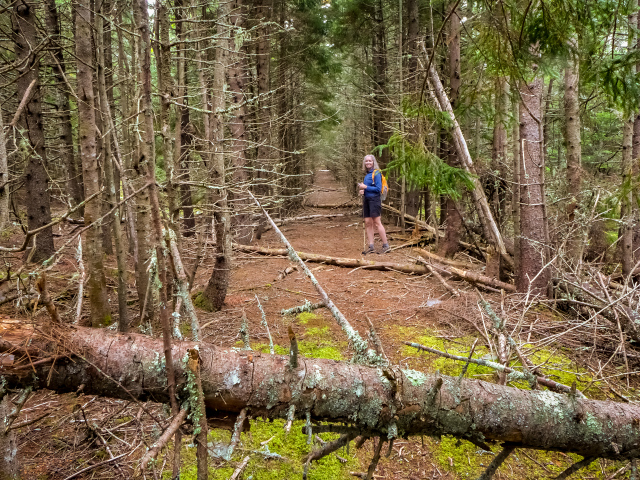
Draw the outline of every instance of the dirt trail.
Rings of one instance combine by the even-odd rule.
[[[305,204],[309,207],[315,207],[328,208],[338,206],[343,206],[352,199],[347,190],[346,186],[342,185],[335,178],[331,171],[320,169],[314,175],[313,184],[311,188],[311,193],[307,198]]]
[[[466,356],[475,339],[482,336],[483,320],[475,290],[464,282],[451,282],[464,294],[454,300],[437,281],[431,277],[309,263],[309,267],[331,299],[363,337],[367,338],[370,319],[390,361],[404,368],[458,375],[463,366],[405,347],[402,341],[414,341]],[[226,347],[242,346],[239,335],[243,313],[248,319],[251,348],[267,352],[269,342],[258,303],[262,305],[277,354],[287,354],[289,345],[287,330],[290,325],[297,334],[301,355],[349,361],[353,353],[343,333],[327,310],[320,309],[307,316],[283,316],[280,310],[319,300],[319,296],[309,280],[299,270],[278,279],[285,268],[296,265],[287,258],[245,254],[235,251],[230,288],[222,311],[212,313],[197,309],[204,341]],[[64,479],[81,467],[71,462],[71,458],[99,461],[105,456],[99,444],[90,442],[82,414],[93,421],[110,415],[108,427],[112,431],[126,424],[124,441],[133,441],[138,431],[147,434],[155,427],[145,416],[138,427],[131,423],[138,410],[136,405],[116,400],[39,392],[32,401],[39,406],[24,410],[31,416],[53,407],[49,418],[22,430],[19,450],[26,478]],[[314,183],[303,210],[294,215],[326,215],[321,217],[284,224],[281,230],[296,250],[340,257],[359,257],[363,248],[363,226],[358,199],[351,199],[346,188],[327,171],[320,170],[314,176]],[[399,480],[476,478],[493,457],[470,444],[445,438],[439,440],[420,438],[395,441],[389,457],[382,457],[374,478]],[[244,475],[257,479],[301,478],[301,461],[309,451],[298,421],[286,439],[281,425],[252,421],[252,434],[243,436],[243,448],[262,449],[268,441],[270,450],[286,457],[285,463],[254,456]],[[565,454],[532,453],[535,463],[519,453],[503,467],[494,478],[512,480],[547,476],[550,467],[556,475],[570,463]],[[334,455],[311,467],[311,479],[349,479],[351,470],[365,471],[373,454],[372,445],[368,441],[363,450],[337,453],[349,461],[343,466]],[[95,469],[86,478],[126,478],[136,461],[133,455],[127,464],[114,468]],[[386,255],[373,255],[372,259],[403,263],[414,262],[411,249],[398,249]],[[213,260],[209,254],[198,271],[193,290],[194,294],[202,290],[210,274]],[[282,243],[274,231],[269,229],[255,245],[281,248]],[[74,269],[70,261],[59,265],[67,269],[54,288],[68,282],[67,288],[74,289],[77,281],[69,278]],[[195,464],[192,451],[186,449],[184,478],[194,478]],[[407,238],[398,235],[398,229],[387,225],[392,247],[404,244]],[[467,375],[473,378],[492,379],[494,373],[471,366]],[[229,478],[228,463],[217,461],[213,465],[220,468],[212,478]],[[499,295],[483,294],[499,311],[506,312]],[[110,443],[114,456],[126,451],[127,446],[116,439]],[[58,299],[66,316],[74,306]],[[477,347],[476,355],[492,355],[485,347]],[[217,429],[212,435],[218,439],[226,435]],[[569,362],[558,374],[575,367]],[[149,405],[159,413],[161,405]],[[326,217],[335,213],[345,214],[338,217]],[[86,412],[78,412],[78,405],[82,405]],[[544,313],[534,312],[536,320]],[[618,468],[612,463],[606,471]],[[115,292],[110,301],[115,305]]]

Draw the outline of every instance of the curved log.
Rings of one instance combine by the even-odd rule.
[[[291,368],[288,357],[218,348],[204,343],[174,342],[173,358],[181,400],[186,398],[186,359],[190,348],[199,348],[202,364],[202,383],[207,408],[237,413],[246,407],[254,417],[285,418],[294,404],[296,417],[305,418],[308,411],[315,420],[348,423],[362,433],[395,436],[448,434],[480,444],[493,441],[509,442],[518,447],[573,452],[584,456],[614,458],[632,458],[640,455],[640,406],[584,399],[543,391],[529,391],[473,380],[431,375],[395,367],[384,369],[331,360],[298,357],[298,368]],[[84,393],[146,401],[169,402],[162,340],[136,334],[112,334],[100,329],[76,327],[62,330],[54,345],[49,334],[46,338],[35,336],[31,340],[45,351],[65,347],[74,353],[70,359],[56,361],[53,373],[47,364],[34,365],[35,372],[25,369],[18,371],[4,365],[0,371],[10,385],[31,385],[63,392],[74,391],[84,384]]]

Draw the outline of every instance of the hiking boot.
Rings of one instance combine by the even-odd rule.
[[[362,253],[362,255],[366,255],[375,253],[374,245],[369,245],[369,247],[360,253]]]
[[[389,244],[383,244],[381,249],[379,253],[380,254],[385,254],[391,251]]]

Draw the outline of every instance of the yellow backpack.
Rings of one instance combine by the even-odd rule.
[[[387,195],[389,190],[387,181],[385,177],[379,169],[375,169],[372,174],[372,182],[375,186],[375,176],[377,172],[379,172],[381,176],[381,186],[380,193],[381,199],[382,201],[386,200]]]

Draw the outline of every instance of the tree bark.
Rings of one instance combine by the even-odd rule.
[[[269,95],[270,87],[270,76],[271,40],[270,36],[272,29],[270,24],[273,8],[273,0],[259,0],[256,5],[255,10],[258,22],[259,34],[256,47],[256,68],[258,92],[259,98],[257,104],[258,136],[257,165],[260,170],[257,175],[259,184],[255,190],[258,195],[268,195],[270,187],[261,183],[268,181],[268,175],[263,170],[269,169],[271,165],[272,148],[271,131],[271,100]]]
[[[78,106],[78,130],[80,157],[82,164],[85,196],[87,198],[99,192],[101,188],[101,178],[96,149],[96,130],[95,103],[93,83],[93,63],[94,53],[92,49],[92,31],[89,0],[81,0],[75,8],[76,40],[76,52],[77,60]],[[108,306],[102,247],[99,223],[86,231],[84,252],[89,272],[88,289],[90,305],[90,323],[94,328],[111,324],[111,315]],[[100,202],[90,202],[85,206],[84,217],[85,225],[90,225],[102,216]]]
[[[543,77],[536,71],[532,81],[522,81],[520,87],[520,169],[520,224],[521,234],[519,238],[520,267],[516,274],[516,288],[523,293],[529,291],[533,294],[545,294],[549,283],[550,269],[545,267],[545,243],[546,219],[544,214],[543,173],[541,109]]]
[[[176,122],[176,131],[175,136],[177,145],[175,153],[177,157],[175,168],[178,178],[183,182],[188,182],[190,178],[189,166],[191,149],[193,148],[193,127],[190,121],[190,116],[187,99],[187,81],[186,40],[187,33],[184,22],[187,18],[188,7],[184,5],[184,0],[177,0],[175,12],[176,16],[176,34],[179,40],[178,48],[181,53],[177,62],[178,81],[177,94],[179,105],[177,114],[180,120]],[[193,236],[195,232],[195,219],[193,210],[191,188],[189,184],[181,183],[179,189],[180,207],[183,213],[182,221],[183,227],[183,236]]]
[[[396,367],[378,368],[331,360],[298,357],[298,366],[292,369],[288,357],[219,348],[209,344],[188,342],[173,342],[172,357],[181,398],[188,399],[186,363],[189,349],[198,348],[202,363],[201,377],[206,406],[218,415],[225,412],[236,413],[247,407],[255,417],[286,418],[291,405],[295,406],[295,417],[304,419],[308,412],[314,420],[346,423],[348,431],[371,435],[402,436],[447,434],[483,445],[487,442],[509,442],[516,447],[571,452],[586,456],[620,459],[639,457],[640,453],[640,427],[634,419],[640,418],[640,406],[587,399],[545,391],[522,390],[481,381],[426,374]],[[57,359],[54,370],[49,363],[34,365],[35,376],[31,370],[12,371],[11,367],[1,367],[10,386],[30,385],[62,392],[76,391],[83,384],[85,393],[145,401],[168,402],[166,370],[158,361],[163,349],[161,340],[137,334],[118,335],[80,327],[59,333],[59,342],[54,346],[48,337],[33,336],[30,348],[41,347],[43,355],[49,355],[49,348],[68,347],[70,359]],[[27,340],[29,333],[19,331],[13,333]],[[73,351],[82,352],[82,356],[73,356]]]
[[[450,16],[449,37],[448,41],[449,59],[449,82],[450,80],[449,99],[454,112],[458,104],[459,92],[461,84],[460,59],[460,19],[456,10]],[[446,203],[446,228],[445,237],[440,246],[439,254],[445,257],[452,258],[458,250],[463,226],[463,220],[455,204],[455,200],[447,196]],[[456,153],[456,149],[453,139],[449,139],[448,144],[448,150],[447,163],[452,166],[458,166],[460,162]],[[457,4],[455,1],[450,8],[455,8]]]
[[[573,54],[569,59],[569,64],[565,67],[564,78],[564,107],[565,127],[563,131],[566,150],[567,176],[567,181],[569,201],[566,208],[567,219],[570,236],[567,242],[567,249],[569,261],[575,265],[580,262],[579,254],[582,250],[580,244],[583,237],[582,230],[575,221],[575,215],[580,205],[582,172],[581,165],[581,138],[580,134],[581,124],[579,113],[579,61]]]
[[[622,184],[621,186],[622,196],[620,215],[621,224],[620,229],[620,252],[623,276],[627,276],[631,273],[634,266],[633,259],[633,210],[632,171],[632,149],[633,121],[625,115],[623,127],[621,172]]]
[[[138,250],[137,275],[136,285],[138,296],[138,305],[141,313],[146,311],[145,318],[140,318],[141,322],[153,320],[155,297],[157,292],[150,287],[153,257],[152,252],[155,246],[152,241],[151,208],[151,188],[143,189],[136,197],[136,234]],[[153,133],[153,111],[141,107],[139,112],[137,95],[133,95],[135,99],[131,108],[136,112],[138,131],[132,136],[134,144],[132,163],[133,175],[133,187],[136,191],[147,182],[150,169],[155,169],[155,149]],[[138,35],[134,35],[135,62],[133,70],[138,73],[138,81],[134,82],[136,93],[139,87],[146,88],[146,82],[150,82],[150,69],[150,58],[147,64],[147,55],[143,43]],[[133,14],[136,27],[139,31],[148,30],[148,24],[144,26],[139,8],[133,8]],[[144,94],[140,93],[141,97],[144,103]],[[147,130],[151,127],[151,136]],[[149,83],[149,96],[151,88]]]
[[[83,201],[83,191],[81,179],[81,173],[78,168],[74,150],[70,106],[70,94],[67,89],[67,82],[65,78],[65,64],[61,42],[59,18],[55,0],[47,0],[45,7],[47,29],[52,36],[52,55],[54,59],[52,71],[58,87],[57,95],[60,124],[60,133],[67,176],[66,183],[69,197],[72,207]],[[77,216],[83,217],[83,209],[79,209]]]
[[[107,69],[105,65],[105,59],[111,56],[110,50],[106,43],[111,41],[110,27],[105,30],[103,15],[96,15],[96,41],[98,65],[97,71],[98,83],[97,88],[99,95],[100,111],[105,121],[104,123],[107,133],[104,140],[104,154],[103,166],[106,195],[111,210],[118,201],[120,187],[119,178],[115,173],[114,164],[115,160],[112,156],[112,147],[118,148],[115,128],[111,128],[114,124],[112,113],[113,98],[109,98],[110,87],[107,81]],[[113,224],[113,239],[115,244],[118,282],[118,331],[127,333],[129,326],[127,303],[127,258],[122,233],[120,208],[116,208],[112,216]],[[102,5],[108,13],[107,5]],[[110,18],[106,12],[105,17]]]
[[[27,102],[19,118],[17,126],[23,131],[25,145],[20,147],[27,159],[25,181],[27,204],[28,228],[32,230],[48,224],[51,220],[49,184],[49,177],[46,170],[47,162],[44,131],[42,120],[42,95],[39,83],[39,57],[31,47],[37,44],[36,25],[36,6],[25,3],[15,3],[12,12],[12,27],[16,58],[24,72],[16,80],[18,98]],[[55,252],[52,228],[48,228],[38,234],[36,240],[36,250],[31,258],[35,262],[42,262]],[[25,99],[25,95],[30,97]]]
[[[0,393],[1,397],[0,402],[0,452],[3,452],[0,456],[0,480],[19,480],[19,464],[17,454],[17,444],[14,430],[3,431],[10,426],[8,420],[12,410],[14,407],[10,400],[10,396],[3,387]]]
[[[237,29],[231,28],[228,47],[229,51],[229,65],[226,73],[227,81],[234,113],[228,124],[231,135],[230,153],[232,157],[232,163],[234,167],[232,178],[238,192],[233,194],[234,215],[231,219],[235,230],[235,240],[240,243],[247,244],[252,240],[252,229],[250,225],[250,216],[247,210],[249,201],[245,192],[248,187],[249,177],[246,168],[246,155],[247,145],[245,119],[246,112],[245,101],[246,68],[242,43],[238,44]],[[239,28],[243,28],[245,21],[245,7],[242,0],[233,0],[229,16],[230,24]]]
[[[8,185],[9,180],[8,159],[6,149],[6,143],[4,131],[4,124],[1,110],[0,113],[0,231],[6,228],[9,222],[10,207],[9,184]]]
[[[224,150],[224,127],[222,111],[225,105],[224,90],[225,75],[224,66],[226,46],[224,40],[227,29],[226,25],[229,11],[228,2],[223,2],[218,6],[217,23],[218,42],[215,49],[215,58],[211,102],[211,109],[214,113],[210,119],[212,154],[211,171],[211,182],[216,188],[210,191],[210,199],[214,209],[213,214],[214,218],[216,243],[215,248],[215,263],[203,295],[209,309],[216,311],[222,307],[225,299],[229,284],[231,265],[231,220],[229,211],[225,176],[226,172]]]
[[[170,28],[169,14],[170,4],[169,0],[164,0],[158,6],[159,38],[159,53],[156,57],[158,64],[158,88],[161,94],[160,103],[160,133],[162,137],[164,166],[167,179],[167,200],[169,211],[169,225],[173,230],[177,231],[174,221],[174,216],[178,208],[176,181],[176,171],[174,167],[174,141],[171,130],[171,102],[175,93],[175,87],[171,71],[171,61]]]
[[[507,137],[506,128],[508,120],[507,112],[508,98],[507,84],[505,76],[499,76],[496,80],[495,103],[495,112],[492,145],[492,177],[490,181],[492,184],[492,202],[494,214],[499,228],[503,225],[505,220],[506,194],[506,167]]]
[[[634,195],[633,190],[633,150],[632,146],[634,129],[633,107],[625,106],[623,113],[624,124],[623,128],[622,151],[621,169],[622,183],[621,187],[622,193],[620,216],[621,223],[620,232],[620,251],[623,276],[627,277],[631,274],[634,267],[634,245],[633,241],[634,231],[634,219],[636,215],[637,208],[633,203],[633,199]],[[633,30],[629,28],[628,41],[628,49],[633,52],[635,37]],[[637,14],[634,14],[629,17],[629,23],[633,25],[637,24]]]

